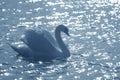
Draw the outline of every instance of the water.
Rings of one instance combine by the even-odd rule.
[[[119,0],[83,0],[13,0],[1,0],[0,3],[0,80],[120,80],[120,25],[120,4]],[[32,63],[22,59],[21,57],[17,57],[17,53],[9,46],[10,43],[20,41],[20,37],[23,35],[25,30],[30,28],[36,30],[44,29],[47,30],[54,36],[54,31],[57,25],[60,25],[58,24],[63,24],[69,27],[71,37],[67,37],[66,35],[62,34],[63,39],[65,43],[69,49],[71,53],[71,57],[66,61],[54,61],[50,63],[44,63],[40,62],[36,63]]]

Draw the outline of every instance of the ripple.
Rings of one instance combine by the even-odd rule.
[[[0,4],[1,11],[0,16],[0,51],[0,79],[5,80],[9,77],[14,80],[45,80],[43,79],[50,80],[62,80],[66,79],[75,80],[73,79],[80,80],[78,79],[85,80],[95,80],[114,79],[118,80],[120,79],[119,75],[120,71],[120,62],[119,58],[120,58],[119,52],[120,52],[119,48],[120,36],[120,28],[118,27],[119,11],[119,5],[120,5],[118,0],[104,0],[100,1],[96,0],[86,0],[88,1],[78,0],[74,1],[72,0],[68,1],[68,0],[64,1],[60,0],[49,0],[51,1],[45,0],[29,0],[23,1],[2,1]],[[24,45],[20,40],[20,36],[22,36],[23,35],[25,30],[28,29],[32,29],[36,30],[43,29],[50,31],[54,36],[54,32],[55,26],[60,25],[58,24],[62,24],[67,25],[70,31],[70,38],[66,38],[66,36],[62,36],[65,43],[68,47],[71,53],[71,57],[68,60],[60,62],[58,61],[54,61],[51,63],[44,63],[40,62],[36,63],[31,63],[26,61],[21,57],[17,57],[17,53],[12,50],[8,44],[9,43],[14,42],[18,42],[12,44],[19,45],[19,48],[20,47]]]

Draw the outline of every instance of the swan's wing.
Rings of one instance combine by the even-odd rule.
[[[42,30],[42,33],[45,38],[57,49],[59,50],[59,46],[55,40],[49,32],[45,30]],[[40,34],[41,34],[41,33],[40,32]]]
[[[43,53],[50,53],[51,51],[55,51],[56,49],[55,48],[46,37],[45,37],[43,32],[39,33],[36,32],[32,30],[28,30],[27,32],[26,30],[25,37],[25,41],[24,41],[32,50],[37,51]]]

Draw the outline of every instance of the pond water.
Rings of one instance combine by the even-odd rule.
[[[0,80],[120,80],[120,1],[118,0],[62,0],[9,0],[0,0]],[[54,37],[54,31],[57,25],[58,26],[59,25],[62,24],[68,27],[70,32],[70,37],[65,36],[67,35],[62,34],[62,37],[66,45],[70,51],[71,55],[67,60],[68,61],[55,61],[48,63],[39,62],[35,63],[30,62],[25,60],[20,57],[17,56],[18,53],[13,50],[9,45],[10,44],[14,42],[20,41],[20,37],[24,34],[25,30],[29,29],[38,30],[43,29],[48,30]]]

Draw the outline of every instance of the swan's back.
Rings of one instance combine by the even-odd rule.
[[[52,49],[53,52],[55,49],[53,45],[52,45],[48,39],[47,40],[43,33],[39,33],[39,34],[36,32],[32,30],[27,30],[29,31],[26,31],[25,35],[26,39],[26,43],[32,50],[37,51],[43,53],[50,53]]]

